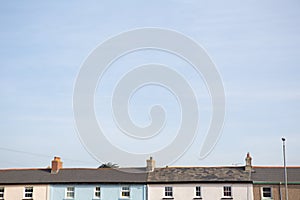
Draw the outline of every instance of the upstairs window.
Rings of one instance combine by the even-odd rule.
[[[24,199],[33,199],[33,187],[25,187],[24,190]]]
[[[0,187],[0,199],[4,199],[4,187]]]
[[[173,188],[169,186],[165,187],[165,197],[173,197]]]
[[[262,198],[267,199],[271,199],[272,197],[272,188],[270,187],[262,187],[261,192],[262,190]]]
[[[94,197],[97,199],[100,199],[101,197],[101,187],[97,186],[98,187],[95,187]]]
[[[129,198],[130,196],[130,187],[128,186],[122,186],[121,191],[121,197]]]
[[[75,195],[75,188],[73,187],[67,187],[66,190],[66,198],[69,199],[74,199]]]
[[[223,189],[223,196],[226,197],[232,197],[232,190],[231,186],[224,186]]]
[[[201,187],[200,186],[196,186],[195,191],[196,198],[197,197],[201,197]]]

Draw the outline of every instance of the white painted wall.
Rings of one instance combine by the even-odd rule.
[[[0,187],[4,187],[5,188],[4,197],[5,200],[20,200],[24,199],[24,188],[27,187],[33,187],[33,199],[36,200],[48,200],[49,188],[49,186],[47,185],[41,185],[27,184],[25,185],[0,185]]]
[[[173,186],[173,194],[174,200],[191,200],[196,197],[195,194],[195,186],[201,186],[202,198],[204,200],[220,200],[223,196],[223,186],[227,185],[232,187],[232,194],[233,200],[253,200],[253,189],[252,184],[234,184],[230,183],[226,184],[206,184],[208,183],[203,184],[199,183],[200,184],[171,184],[165,183],[167,184],[148,184],[148,200],[161,200],[164,196],[164,192],[165,186]]]

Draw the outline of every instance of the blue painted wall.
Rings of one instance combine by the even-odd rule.
[[[66,188],[70,186],[74,187],[75,189],[75,196],[74,200],[94,200],[94,190],[96,186],[100,186],[101,188],[101,199],[104,200],[119,200],[126,199],[128,200],[128,198],[121,198],[121,187],[124,186],[130,186],[130,200],[146,200],[146,186],[144,185],[136,185],[131,184],[127,185],[126,184],[122,185],[99,184],[66,184],[68,185],[62,184],[53,184],[55,185],[50,185],[50,200],[65,200],[66,198]]]

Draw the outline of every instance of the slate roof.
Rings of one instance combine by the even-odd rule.
[[[215,183],[221,182],[242,183],[251,183],[252,181],[257,184],[262,183],[275,183],[284,182],[284,171],[283,167],[254,167],[251,175],[243,169],[245,167],[167,167],[165,168],[157,168],[152,172],[147,173],[145,168],[122,168],[118,169],[102,168],[98,169],[94,168],[63,168],[56,174],[51,174],[51,169],[0,169],[0,184],[52,184],[75,183],[103,183],[107,184],[124,183],[129,183],[144,184],[148,183],[152,184],[165,183],[192,183],[196,182]],[[300,167],[288,167],[288,183],[300,183]]]
[[[251,177],[254,183],[264,182],[268,182],[270,183],[274,182],[275,183],[284,182],[284,168],[282,167],[254,167],[253,170]],[[288,182],[296,182],[300,183],[300,167],[287,167],[287,170]]]
[[[251,182],[249,178],[249,173],[244,170],[244,167],[169,167],[167,168],[157,168],[152,172],[149,173],[148,177],[147,182],[151,183],[176,182]]]
[[[46,183],[145,183],[147,175],[144,168],[138,169],[140,168],[122,169],[110,169],[106,168],[96,169],[77,169],[65,168],[60,170],[57,174],[51,174],[51,169],[18,169],[0,170],[0,184],[14,184],[18,183],[22,184],[27,183],[35,184]],[[134,173],[138,171],[140,173]]]
[[[105,168],[95,169],[87,168],[89,169],[75,168],[61,168],[57,174],[51,174],[51,169],[16,169],[0,170],[0,184],[23,184],[27,183],[34,184],[49,184],[78,183],[105,183],[109,184],[116,183],[157,183],[170,182],[168,183],[185,182],[250,182],[248,173],[244,171],[244,167],[170,167],[166,168],[157,168],[152,172],[146,174],[145,168],[131,168],[109,169]]]

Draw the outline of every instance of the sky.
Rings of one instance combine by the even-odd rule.
[[[99,85],[95,97],[95,110],[98,120],[107,122],[108,126],[105,130],[114,132],[115,128],[109,122],[109,112],[105,106],[110,96],[116,77],[123,74],[120,66],[138,65],[155,61],[172,65],[189,80],[197,93],[201,115],[199,133],[189,148],[173,165],[209,166],[214,165],[243,165],[246,153],[250,151],[254,165],[283,165],[281,137],[286,137],[287,165],[300,165],[300,136],[299,132],[300,128],[300,5],[299,1],[257,1],[216,1],[174,0],[156,1],[145,2],[139,1],[51,1],[47,2],[29,1],[8,1],[0,3],[0,129],[1,139],[0,146],[1,168],[48,167],[53,156],[61,156],[65,167],[96,167],[100,164],[81,142],[77,133],[73,110],[73,94],[75,82],[83,62],[94,49],[109,38],[123,32],[137,28],[154,27],[175,30],[191,38],[202,46],[216,65],[224,84],[226,101],[226,116],[221,136],[212,152],[204,159],[199,159],[200,149],[209,122],[211,106],[203,80],[186,67],[182,68],[186,64],[177,57],[161,52],[143,51],[132,54],[122,60],[118,60],[101,82],[104,86],[103,91]],[[151,88],[135,95],[131,102],[130,108],[133,121],[140,125],[149,123],[146,113],[139,111],[147,109],[148,101],[162,101],[169,113],[170,120],[176,120],[168,125],[171,130],[155,148],[162,148],[166,138],[173,138],[174,126],[179,119],[174,117],[180,110],[171,94],[160,89]],[[125,145],[121,148],[134,147],[136,152],[143,148],[138,144]],[[122,145],[122,141],[112,134],[109,139]]]

